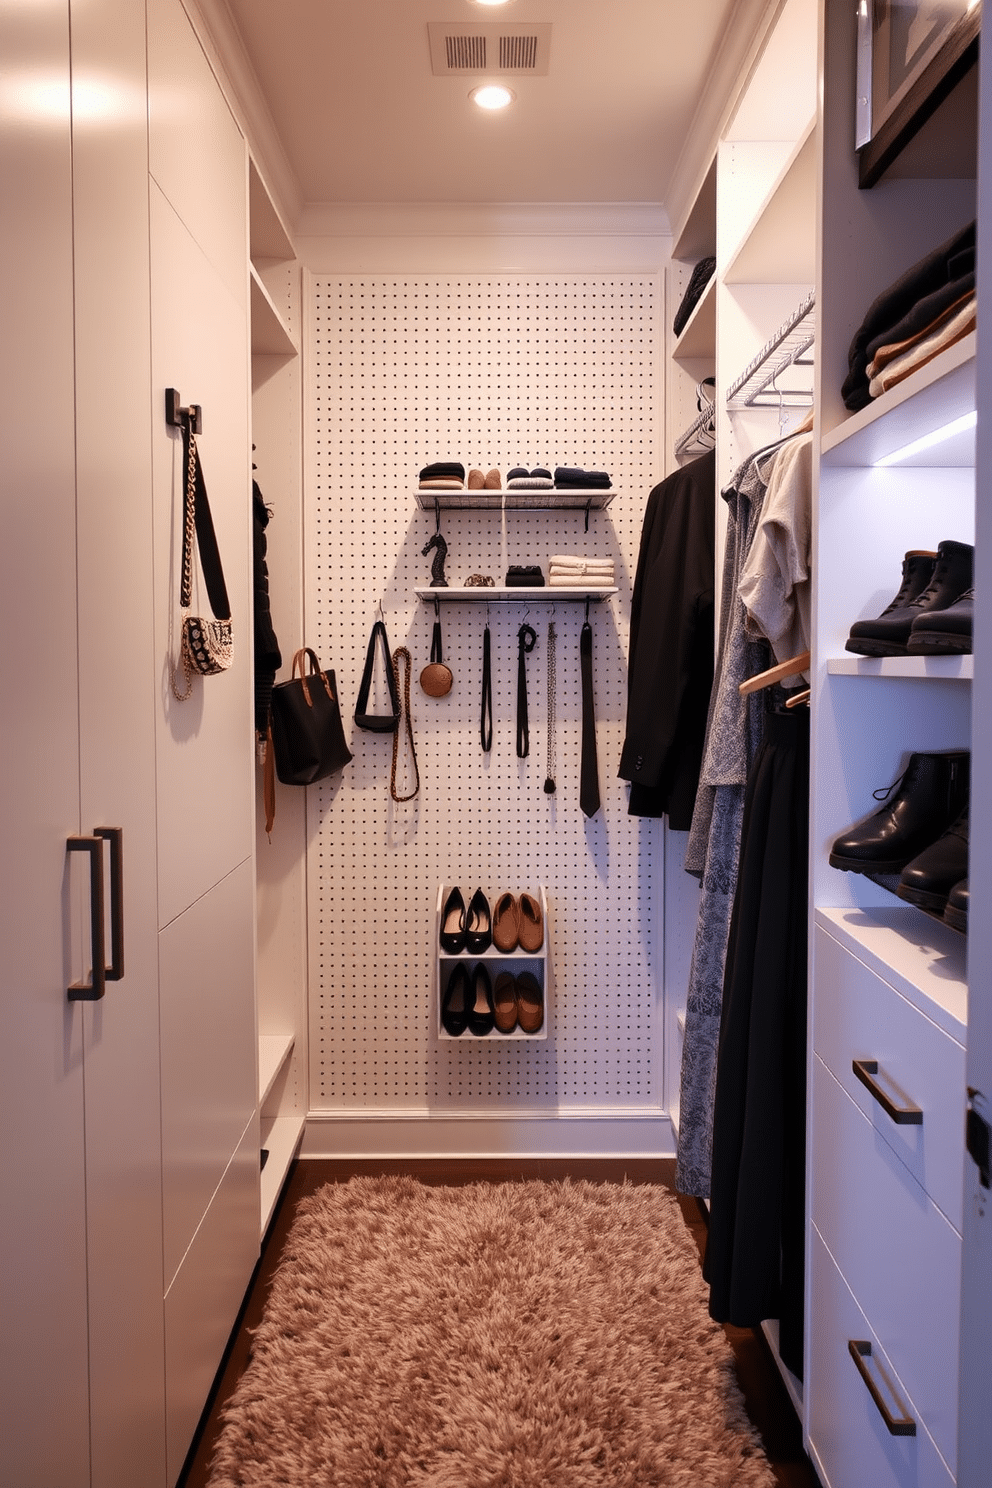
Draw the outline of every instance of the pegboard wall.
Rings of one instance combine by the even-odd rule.
[[[306,635],[323,663],[336,671],[353,760],[340,775],[308,792],[308,884],[311,1092],[312,1112],[453,1113],[658,1112],[663,1099],[661,920],[663,862],[661,823],[628,817],[626,786],[616,777],[624,730],[630,598],[646,496],[663,471],[663,309],[661,275],[310,277],[306,282]],[[581,712],[579,641],[585,606],[547,599],[490,604],[494,727],[491,753],[481,751],[480,724],[485,603],[441,603],[444,657],[455,678],[446,698],[428,698],[416,680],[430,656],[434,608],[413,593],[430,582],[431,558],[420,551],[435,529],[434,513],[419,510],[413,493],[421,466],[450,458],[479,469],[568,465],[610,471],[617,494],[606,511],[581,511],[443,512],[449,584],[482,572],[501,584],[509,563],[547,563],[553,552],[613,558],[619,594],[591,607],[601,809],[588,821],[578,807]],[[550,925],[548,1038],[536,1042],[436,1039],[434,912],[439,882],[487,891],[547,887]],[[352,721],[368,640],[381,603],[391,648],[408,646],[413,659],[412,713],[422,787],[414,802],[397,806],[389,790],[392,736],[359,731]],[[539,637],[526,665],[531,753],[516,757],[517,631],[526,618]],[[551,620],[557,632],[556,794],[547,793],[547,627]]]

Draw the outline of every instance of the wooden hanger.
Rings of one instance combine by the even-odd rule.
[[[810,700],[811,693],[811,689],[808,688],[792,694],[785,700],[784,706],[789,709],[808,704]]]
[[[762,690],[787,677],[805,672],[809,667],[811,659],[809,650],[778,664],[756,675],[739,684],[739,695],[746,695],[756,691]]]

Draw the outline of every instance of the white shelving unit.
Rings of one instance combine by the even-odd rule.
[[[541,907],[544,930],[542,946],[537,953],[529,953],[519,949],[507,954],[492,946],[480,956],[467,952],[451,955],[440,948],[440,932],[443,907],[454,885],[442,883],[439,887],[434,919],[435,973],[435,1032],[441,1042],[453,1045],[463,1043],[467,1046],[494,1043],[531,1043],[547,1039],[550,1017],[550,963],[548,907],[545,886],[539,885],[537,892]],[[519,1026],[507,1035],[496,1029],[485,1035],[474,1035],[468,1030],[456,1037],[448,1033],[441,1024],[441,1004],[450,976],[459,964],[470,970],[480,962],[484,962],[493,985],[500,972],[518,973],[529,972],[535,977],[542,991],[544,1006],[544,1018],[541,1028],[535,1033],[525,1033]],[[492,909],[505,889],[486,894]],[[516,894],[534,891],[517,887],[510,891]],[[468,895],[463,891],[463,896],[468,903]]]
[[[489,490],[433,490],[417,487],[412,494],[421,510],[434,511],[437,504],[441,510],[520,511],[604,510],[609,506],[617,493],[613,488],[598,488],[587,490],[546,488],[542,490],[511,489]]]
[[[249,190],[253,462],[262,494],[272,514],[266,532],[271,607],[286,677],[295,650],[302,644],[302,469],[300,428],[299,273],[291,237],[253,161],[249,164]],[[305,791],[277,786],[276,819],[270,839],[264,834],[260,768],[258,782],[256,863],[260,1145],[267,1157],[261,1172],[261,1230],[265,1232],[290,1165],[302,1140],[307,1110],[307,1011],[305,925]]]
[[[436,600],[446,603],[455,602],[486,603],[535,602],[566,603],[603,602],[619,592],[617,588],[604,586],[585,588],[577,588],[546,585],[542,587],[485,587],[481,586],[436,588],[418,587],[414,590],[420,600],[432,603]]]

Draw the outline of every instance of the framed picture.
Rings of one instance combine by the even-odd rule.
[[[861,163],[861,186],[872,185],[977,60],[981,0],[859,0],[855,141]]]

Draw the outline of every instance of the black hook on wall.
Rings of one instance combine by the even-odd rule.
[[[202,409],[200,405],[191,405],[187,408],[182,408],[180,394],[176,388],[166,388],[165,395],[166,421],[169,426],[181,428],[185,420],[189,420],[193,433],[202,434]]]

